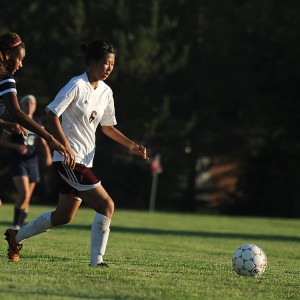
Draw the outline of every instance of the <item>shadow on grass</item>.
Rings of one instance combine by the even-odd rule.
[[[249,240],[253,239],[260,240],[281,241],[300,242],[300,237],[273,235],[258,234],[240,233],[213,232],[199,231],[191,231],[169,230],[154,229],[142,228],[136,228],[124,227],[116,226],[118,227],[111,226],[111,230],[114,232],[126,233],[139,234],[164,235],[183,236],[191,237],[212,238],[224,238],[243,239],[248,238]]]
[[[273,234],[253,233],[243,233],[221,232],[195,231],[173,230],[169,230],[133,227],[113,226],[112,224],[111,228],[111,232],[124,233],[147,235],[156,235],[183,236],[190,237],[213,238],[224,238],[237,239],[262,240],[275,241],[296,242],[300,242],[300,237],[294,236],[286,236]],[[71,223],[57,228],[66,229],[85,230],[90,231],[92,226],[88,225],[80,225]],[[6,226],[5,228],[11,225],[7,222],[0,222],[0,226]]]
[[[277,241],[296,242],[300,242],[300,237],[294,236],[288,236],[272,234],[254,233],[243,233],[221,232],[197,231],[173,230],[168,230],[152,228],[131,227],[119,226],[115,226],[111,225],[111,232],[124,233],[136,234],[145,235],[155,235],[184,236],[189,237],[212,238],[221,238],[242,239],[246,239],[253,240],[251,239],[262,240]],[[67,227],[77,230],[90,230],[92,226],[86,225],[68,224]]]
[[[99,299],[99,296],[93,296],[84,294],[80,295],[72,293],[69,293],[65,291],[60,293],[58,292],[54,293],[52,291],[50,297],[57,297],[58,300],[61,296],[61,300],[62,299],[67,297],[71,299]],[[40,300],[41,299],[45,299],[49,297],[49,294],[46,292],[28,291],[24,291],[23,289],[22,294],[22,296],[24,299],[28,297],[39,297]],[[0,293],[0,298],[3,299],[5,298],[1,298],[1,294],[3,294],[17,297],[20,296],[20,292],[17,287],[18,286],[12,286],[9,288],[1,288]],[[113,299],[111,298],[104,298],[107,299]],[[39,299],[38,298],[34,298],[37,299]]]
[[[0,222],[0,226],[6,229],[4,229],[5,231],[7,228],[11,228],[12,226],[12,222],[2,222],[4,221]]]

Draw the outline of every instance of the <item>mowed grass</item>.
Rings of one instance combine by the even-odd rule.
[[[285,219],[233,217],[195,214],[155,213],[121,210],[116,211],[112,222],[110,237],[105,258],[110,267],[109,269],[89,268],[90,228],[95,213],[89,208],[80,208],[73,222],[69,224],[25,241],[21,254],[21,261],[17,263],[9,263],[6,256],[7,245],[3,237],[0,248],[1,252],[0,287],[0,299],[55,299],[59,300],[68,299],[209,299],[300,299],[300,220]],[[236,248],[243,243],[255,243],[264,250],[268,258],[268,266],[266,271],[261,277],[240,277],[231,270],[231,257]],[[13,207],[7,204],[0,209],[0,225],[1,235],[11,223]],[[52,210],[54,207],[32,206],[29,217],[31,219],[46,211]]]

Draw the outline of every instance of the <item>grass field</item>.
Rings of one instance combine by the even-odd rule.
[[[300,299],[300,220],[233,217],[167,213],[154,213],[120,210],[115,213],[111,228],[111,232],[105,261],[111,266],[108,270],[88,267],[89,259],[90,229],[94,214],[89,208],[81,208],[72,223],[27,240],[21,252],[21,261],[17,264],[8,262],[6,255],[7,246],[3,236],[1,244],[0,295],[2,300],[35,299],[151,299],[266,299]],[[231,256],[238,246],[247,242],[257,244],[267,253],[268,265],[266,272],[261,277],[240,277],[231,270]],[[1,235],[10,224],[13,210],[12,205],[4,205],[0,210],[0,227]],[[31,219],[54,207],[32,206],[29,217]]]

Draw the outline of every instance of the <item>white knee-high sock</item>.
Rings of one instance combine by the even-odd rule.
[[[51,213],[53,212],[46,212],[23,227],[19,230],[16,236],[16,241],[17,243],[21,243],[26,239],[39,234],[47,231],[53,228],[51,222]]]
[[[90,265],[93,266],[97,265],[99,263],[103,262],[103,256],[105,253],[107,243],[110,231],[110,227],[111,219],[101,214],[98,213],[97,212],[92,225],[91,232],[91,260]]]

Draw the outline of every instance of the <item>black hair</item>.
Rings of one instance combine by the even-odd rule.
[[[101,59],[107,54],[111,53],[116,55],[116,51],[114,47],[110,42],[103,40],[95,40],[88,44],[81,44],[80,48],[85,54],[85,63],[88,64],[91,58],[92,59],[99,60]]]
[[[10,32],[0,36],[0,48],[1,52],[6,51],[16,52],[20,50],[21,48],[25,48],[25,44],[22,41],[19,35],[15,33],[11,32]]]
[[[7,51],[9,51],[13,53],[18,53],[23,47],[25,50],[25,45],[18,34],[11,32],[10,32],[0,36],[0,75],[2,75],[5,71],[5,67],[3,63],[4,61],[4,56]]]

